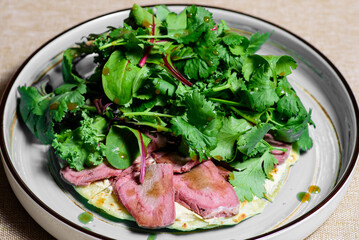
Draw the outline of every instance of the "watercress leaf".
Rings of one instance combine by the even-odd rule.
[[[120,169],[124,169],[130,166],[135,159],[140,155],[140,151],[138,141],[139,143],[139,132],[136,130],[126,126],[113,125],[110,130],[106,138],[106,150],[105,154],[108,161],[113,167]],[[142,134],[143,141],[146,147],[152,139]]]

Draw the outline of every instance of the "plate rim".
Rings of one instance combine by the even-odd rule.
[[[90,236],[102,239],[113,239],[103,235],[89,230],[74,223],[59,214],[48,206],[33,192],[29,188],[21,178],[15,169],[14,165],[11,163],[11,159],[6,149],[3,129],[4,125],[4,114],[6,103],[9,97],[9,93],[15,82],[18,76],[31,59],[39,52],[53,41],[70,31],[84,24],[109,15],[131,10],[131,8],[123,8],[93,17],[72,26],[57,34],[38,47],[33,53],[29,55],[10,78],[1,97],[0,108],[0,121],[1,125],[0,144],[0,148],[3,161],[14,179],[26,194],[40,207],[58,220],[75,229]],[[332,62],[328,57],[306,40],[283,27],[272,22],[261,18],[254,15],[224,7],[220,7],[207,4],[187,4],[169,3],[171,4],[163,4],[171,7],[185,7],[194,5],[218,10],[227,11],[257,20],[275,27],[294,37],[315,52],[320,58],[326,62],[339,78],[344,86],[353,106],[356,123],[359,127],[359,114],[358,104],[351,88],[347,81],[336,66]],[[342,177],[337,183],[330,193],[322,201],[309,211],[301,216],[280,227],[259,235],[253,237],[248,239],[254,239],[267,237],[293,226],[314,214],[330,201],[342,188],[348,181],[353,173],[358,160],[359,150],[358,142],[359,128],[357,127],[354,151],[347,168]],[[141,7],[146,7],[151,8],[160,4],[150,4],[148,5],[141,5]]]

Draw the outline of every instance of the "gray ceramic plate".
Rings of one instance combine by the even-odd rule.
[[[216,20],[224,19],[230,27],[242,30],[249,33],[260,32],[273,32],[269,42],[264,45],[260,51],[261,54],[290,55],[298,62],[298,68],[288,77],[307,109],[312,109],[312,118],[316,124],[316,128],[311,128],[310,133],[314,141],[314,148],[301,156],[299,161],[292,167],[285,184],[274,202],[268,205],[262,214],[253,217],[233,227],[183,234],[175,232],[163,231],[157,233],[157,239],[228,239],[263,238],[284,239],[303,238],[311,233],[329,217],[343,196],[350,180],[358,155],[357,143],[358,131],[358,107],[352,92],[344,78],[330,61],[317,50],[299,37],[275,25],[254,17],[237,12],[209,7]],[[17,87],[47,80],[55,83],[61,80],[61,52],[76,42],[80,41],[82,37],[92,33],[99,33],[105,31],[107,26],[119,26],[128,15],[129,11],[125,10],[101,16],[78,25],[55,37],[30,56],[10,81],[1,103],[1,136],[0,140],[4,166],[10,183],[15,193],[25,208],[40,225],[57,238],[64,239],[88,238],[93,239],[99,238],[146,239],[150,232],[138,228],[133,224],[109,220],[94,212],[94,220],[87,224],[81,223],[77,217],[87,209],[86,205],[64,189],[60,187],[50,173],[47,164],[49,155],[47,146],[39,144],[16,117],[17,96]],[[298,192],[306,192],[311,185],[320,186],[321,192],[317,194],[312,194],[310,202],[302,203],[297,199]],[[185,6],[172,5],[170,9],[177,12],[181,11]],[[61,179],[56,179],[62,185]]]

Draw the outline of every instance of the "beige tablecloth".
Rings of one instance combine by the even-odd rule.
[[[1,96],[10,77],[27,57],[47,40],[64,30],[87,19],[109,12],[130,7],[135,2],[139,4],[177,3],[192,3],[229,8],[259,17],[281,26],[304,38],[321,51],[337,66],[349,83],[357,98],[359,94],[359,69],[358,65],[359,43],[359,1],[353,0],[339,0],[295,1],[273,0],[269,1],[251,0],[245,0],[241,1],[229,0],[196,1],[192,0],[176,1],[169,0],[165,1],[155,0],[150,1],[140,0],[136,1],[128,0],[106,0],[102,1],[86,0],[66,0],[62,1],[42,0],[33,1],[29,0],[0,0],[0,94]],[[22,207],[11,190],[1,165],[0,170],[0,239],[52,239],[27,213]],[[325,223],[307,239],[359,239],[359,168],[356,168],[355,174],[344,198],[337,209]]]

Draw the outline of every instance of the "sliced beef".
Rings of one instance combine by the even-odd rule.
[[[114,192],[120,201],[134,218],[139,226],[146,228],[160,228],[168,226],[174,222],[175,218],[174,192],[173,185],[173,170],[172,165],[166,164],[154,164],[146,167],[146,170],[144,183],[140,184],[138,180],[138,172],[133,172],[123,176],[114,183]]]
[[[190,169],[199,164],[199,160],[193,160],[189,157],[185,157],[181,156],[178,152],[155,152],[151,154],[154,159],[155,159],[156,163],[162,163],[171,164],[173,167],[173,171],[176,173],[181,173],[189,171]]]
[[[228,181],[229,176],[231,172],[232,171],[230,171],[227,169],[221,166],[217,165],[218,171],[220,175]]]
[[[285,148],[288,150],[286,151],[274,150],[270,152],[277,158],[278,162],[279,165],[285,162],[285,161],[289,156],[292,145],[288,143],[281,142],[274,139],[273,135],[269,134],[266,134],[264,138],[264,140],[268,142],[271,146]]]
[[[217,167],[220,174],[221,175],[228,181],[229,175],[231,172],[236,171],[236,169],[232,167],[229,163],[222,161],[212,160],[212,161]]]
[[[116,169],[111,167],[104,163],[92,168],[81,170],[83,171],[77,171],[67,166],[62,169],[61,173],[64,179],[70,183],[76,186],[86,186],[93,182],[100,180],[118,176],[123,170]]]
[[[135,172],[136,171],[139,172],[141,168],[141,156],[140,156],[136,158],[133,162],[131,166]],[[151,165],[155,163],[154,159],[149,155],[147,155],[145,160],[146,166],[147,166]]]
[[[206,219],[216,217],[229,217],[237,214],[239,209],[239,201],[233,188],[220,174],[217,168],[212,161],[208,160],[203,162],[186,173],[174,175],[175,201],[181,204]]]
[[[148,154],[150,154],[155,151],[159,149],[165,148],[168,144],[172,144],[171,143],[167,137],[165,135],[157,133],[152,133],[154,134],[147,133],[146,136],[150,137],[152,141],[149,143],[146,150]]]

